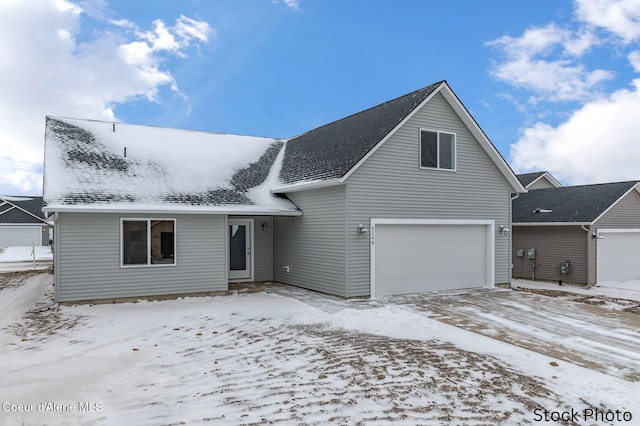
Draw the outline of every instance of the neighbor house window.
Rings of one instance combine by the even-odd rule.
[[[175,264],[175,219],[122,219],[121,226],[122,262],[122,266],[167,265],[171,265]]]
[[[455,159],[456,149],[455,134],[426,130],[420,130],[420,164],[421,168],[428,168],[454,170],[456,165]]]

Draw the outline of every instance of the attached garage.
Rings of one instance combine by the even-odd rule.
[[[598,233],[601,238],[597,240],[597,282],[616,281],[640,279],[640,229],[600,229]]]
[[[371,219],[371,296],[376,297],[439,290],[447,290],[494,286],[494,222],[477,220],[441,220]]]
[[[9,225],[0,225],[0,247],[21,246],[41,245],[43,232],[41,226],[31,226]]]

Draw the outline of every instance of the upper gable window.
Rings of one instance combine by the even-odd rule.
[[[440,132],[420,129],[420,167],[438,169],[455,170],[456,166],[455,156],[456,152],[456,134]]]

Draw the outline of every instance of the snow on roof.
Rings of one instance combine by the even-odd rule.
[[[275,139],[225,134],[67,118],[47,117],[45,137],[45,176],[44,193],[45,209],[49,211],[82,209],[95,210],[153,210],[255,212],[299,212],[288,199],[269,193],[271,185],[275,186],[273,179],[266,181],[285,142]]]

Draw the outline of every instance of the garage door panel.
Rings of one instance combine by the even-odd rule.
[[[0,247],[21,246],[41,245],[42,239],[42,232],[41,227],[35,226],[8,226],[0,226]]]
[[[611,232],[601,231],[603,238],[597,241],[597,281],[600,282],[640,279],[640,230],[627,230],[620,232]]]
[[[377,296],[412,293],[437,290],[481,287],[486,285],[488,257],[487,242],[487,225],[406,225],[377,225],[375,239],[375,292]]]

